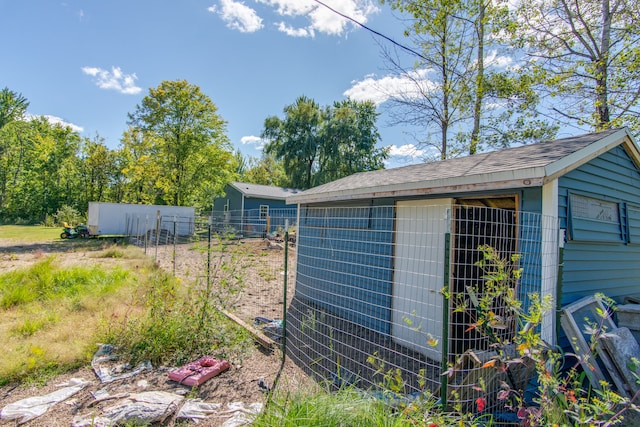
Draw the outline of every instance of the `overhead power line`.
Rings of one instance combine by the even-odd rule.
[[[389,37],[371,28],[348,16],[336,10],[319,0],[314,0],[315,2],[328,9],[334,13],[350,21],[368,31],[388,41],[394,45],[428,62],[428,59],[418,52],[402,44],[397,42]]]

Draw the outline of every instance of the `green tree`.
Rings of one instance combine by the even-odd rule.
[[[405,30],[405,35],[412,38],[413,43],[420,48],[421,57],[408,69],[400,64],[399,59],[389,55],[385,56],[391,61],[392,66],[403,78],[412,82],[412,88],[393,95],[390,100],[392,117],[400,124],[409,124],[427,128],[427,138],[422,138],[418,145],[427,145],[437,150],[440,159],[445,159],[462,150],[452,146],[457,137],[451,134],[455,132],[457,127],[468,117],[471,99],[470,91],[472,75],[470,71],[474,57],[471,43],[474,29],[472,20],[456,18],[464,13],[462,2],[457,0],[392,0],[386,2],[393,8],[412,17],[411,26]]]
[[[505,3],[482,0],[387,0],[393,9],[411,15],[411,25],[404,31],[422,53],[411,69],[402,67],[399,60],[390,54],[386,55],[393,67],[406,80],[413,81],[413,88],[391,97],[392,114],[397,123],[410,124],[426,129],[427,137],[420,139],[419,145],[427,145],[436,149],[441,160],[465,153],[474,154],[489,146],[507,146],[513,143],[525,143],[553,136],[557,129],[538,119],[536,111],[537,96],[528,86],[529,79],[521,79],[518,74],[487,60],[488,54],[495,55],[501,50],[496,43],[496,35],[504,26],[508,10]]]
[[[264,153],[282,162],[289,186],[301,189],[306,189],[358,172],[383,168],[383,162],[388,156],[388,150],[375,148],[380,138],[376,125],[378,114],[373,103],[349,100],[334,103],[331,107],[322,108],[312,99],[301,95],[295,103],[284,108],[284,120],[274,116],[266,118],[262,137],[268,141]]]
[[[640,80],[640,21],[638,17],[638,3],[633,0],[585,0],[579,1],[557,0],[534,0],[518,3],[511,27],[511,39],[517,47],[525,48],[531,60],[527,64],[527,70],[538,85],[538,91],[550,97],[548,102],[553,112],[566,123],[581,125],[586,124],[597,130],[621,126],[628,126],[636,131],[640,131],[640,111],[638,107]]]
[[[230,143],[226,135],[226,123],[217,112],[217,108],[208,96],[202,93],[199,87],[182,80],[176,81],[164,81],[156,88],[151,88],[133,113],[129,113],[129,126],[142,131],[154,144],[151,150],[154,160],[159,166],[159,174],[155,186],[161,191],[157,201],[162,204],[207,206],[213,198],[234,175],[235,163]]]
[[[284,108],[285,118],[281,119],[275,116],[268,117],[265,121],[262,137],[270,142],[265,146],[265,152],[282,161],[292,187],[306,189],[313,187],[312,177],[317,166],[317,161],[320,144],[320,128],[322,117],[320,106],[313,100],[304,96],[296,99],[295,103]]]
[[[2,217],[9,184],[14,185],[17,178],[16,172],[22,168],[25,149],[22,141],[19,137],[24,124],[23,119],[29,104],[26,98],[20,94],[10,90],[6,87],[0,90],[0,217]]]
[[[351,100],[338,101],[330,108],[326,108],[323,118],[323,125],[321,135],[321,145],[319,155],[319,167],[315,179],[316,186],[331,181],[359,172],[384,169],[384,162],[389,156],[387,148],[377,150],[376,145],[380,139],[376,124],[378,114],[374,103],[369,101],[365,102],[358,102]]]
[[[243,182],[282,187],[289,187],[290,185],[282,162],[277,160],[273,155],[264,153],[260,158],[250,157],[245,161],[246,165],[239,179]]]
[[[79,163],[80,176],[83,192],[83,205],[88,205],[88,202],[95,201],[99,202],[107,200],[109,189],[115,169],[115,159],[113,154],[104,143],[104,139],[96,135],[95,139],[83,138],[81,142],[81,147]]]
[[[29,105],[28,101],[22,94],[9,90],[8,87],[4,87],[0,92],[0,129],[12,122],[23,119],[24,116]]]
[[[159,184],[161,163],[156,160],[159,143],[154,140],[155,134],[148,132],[144,132],[139,129],[130,127],[123,135],[117,156],[122,177],[120,184],[121,188],[122,202],[138,204],[162,204],[162,194]]]
[[[70,128],[58,124],[52,125],[44,116],[27,121],[18,121],[3,128],[1,132],[13,127],[15,131],[4,140],[9,142],[11,149],[3,159],[3,164],[6,158],[6,169],[9,179],[3,195],[2,217],[6,219],[43,220],[46,215],[53,215],[61,206],[68,205],[84,212],[87,206],[82,206],[82,187],[78,178],[78,155],[80,144],[80,136]]]

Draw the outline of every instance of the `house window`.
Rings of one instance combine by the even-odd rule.
[[[269,213],[269,206],[267,205],[260,205],[260,219],[265,219],[268,217]]]
[[[617,203],[597,199],[574,194],[571,194],[571,207],[573,217],[578,217],[592,220],[603,221],[618,224],[619,222],[619,215]]]
[[[569,194],[569,204],[570,236],[571,240],[602,242],[618,242],[626,240],[621,225],[620,205],[615,202],[586,196],[577,194]]]

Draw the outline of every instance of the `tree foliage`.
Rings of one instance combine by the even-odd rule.
[[[146,155],[152,156],[158,167],[155,186],[158,191],[155,197],[157,203],[177,205],[204,205],[212,200],[215,195],[233,175],[235,168],[231,146],[226,135],[226,122],[217,114],[217,108],[208,96],[202,93],[200,88],[185,81],[164,81],[156,88],[151,88],[133,113],[129,114],[129,124],[131,128],[139,130],[151,145]]]
[[[83,138],[68,126],[53,124],[43,117],[30,118],[26,113],[28,102],[24,97],[6,88],[0,91],[0,114],[2,122],[0,129],[0,221],[15,221],[41,222],[51,218],[63,207],[86,213],[90,201],[167,204],[177,203],[202,208],[210,207],[214,196],[222,189],[223,185],[235,177],[235,162],[225,133],[225,123],[217,114],[215,106],[198,88],[183,81],[164,82],[150,93],[131,116],[132,125],[123,135],[120,147],[114,150],[108,148],[101,137]]]
[[[312,99],[302,96],[293,103],[284,108],[285,117],[281,119],[274,116],[268,117],[265,121],[262,137],[269,141],[265,148],[265,153],[283,162],[284,169],[291,187],[306,189],[358,172],[384,168],[384,162],[388,157],[388,150],[375,147],[380,138],[376,125],[378,114],[373,103],[349,100],[335,103],[330,107],[322,108]]]
[[[28,107],[29,103],[25,97],[20,94],[10,90],[8,87],[4,87],[0,92],[0,129],[12,122],[22,119]]]
[[[24,219],[43,218],[56,212],[59,207],[65,204],[75,206],[80,197],[81,188],[77,184],[78,162],[77,153],[80,146],[80,136],[68,127],[53,125],[44,118],[40,117],[28,121],[18,120],[0,129],[0,138],[3,148],[0,157],[0,198],[0,218]]]
[[[440,160],[466,153],[473,154],[486,148],[527,142],[553,136],[556,129],[537,118],[535,107],[537,99],[535,92],[529,90],[528,81],[498,63],[487,59],[497,57],[501,47],[495,44],[495,33],[503,28],[507,11],[506,4],[484,0],[392,0],[387,2],[393,8],[410,16],[410,26],[404,31],[421,53],[410,68],[402,65],[398,57],[387,52],[386,57],[395,72],[405,81],[411,82],[410,88],[392,95],[390,101],[392,116],[398,124],[408,124],[424,129],[425,134],[418,138],[419,145],[434,148]]]
[[[277,160],[273,155],[265,153],[259,158],[250,157],[245,160],[245,168],[241,171],[239,179],[242,182],[281,187],[289,187],[290,185],[282,161]]]
[[[559,118],[565,122],[580,125],[587,124],[595,130],[624,126],[640,131],[640,112],[639,105],[640,89],[640,18],[638,5],[635,0],[587,0],[578,1],[557,0],[533,0],[519,2],[510,29],[511,40],[518,47],[525,49],[530,59],[527,70],[537,84],[537,89],[542,94],[551,96],[548,103]]]

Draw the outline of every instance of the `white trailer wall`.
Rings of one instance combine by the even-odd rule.
[[[195,208],[191,207],[175,206],[130,204],[97,202],[89,202],[87,224],[91,235],[126,235],[132,231],[138,234],[143,234],[148,230],[156,230],[158,212],[163,221],[163,228],[167,228],[169,222],[176,216],[176,234],[183,235],[189,235],[194,232]],[[173,222],[168,230],[173,232]]]

